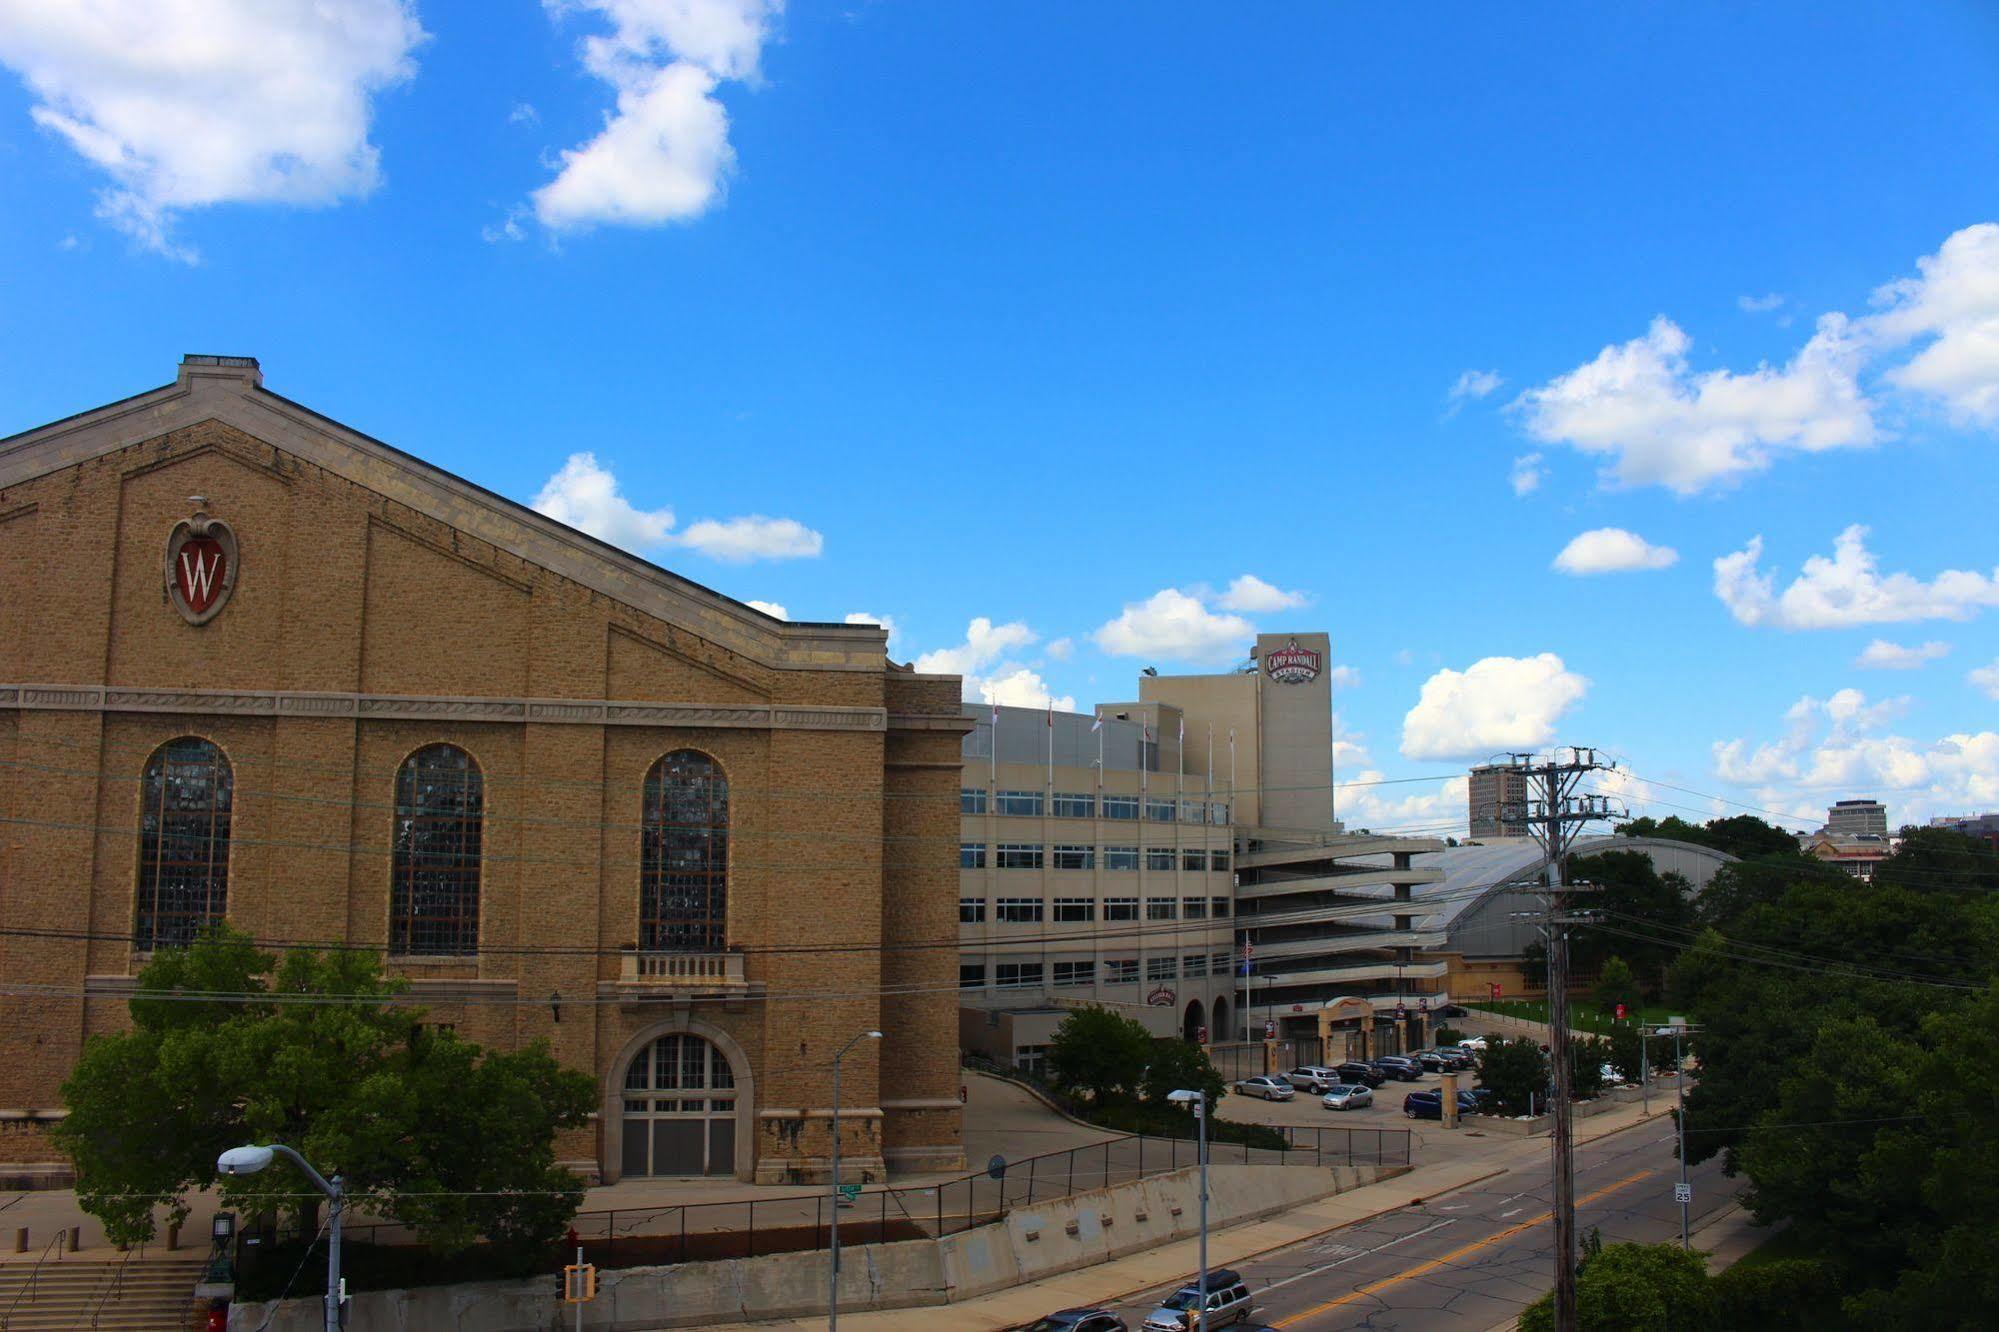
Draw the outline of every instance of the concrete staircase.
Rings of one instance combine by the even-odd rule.
[[[0,1263],[0,1332],[181,1332],[201,1324],[195,1320],[194,1287],[205,1265],[198,1257],[123,1261],[122,1256],[100,1258],[52,1257],[41,1263],[38,1274],[33,1263],[17,1261]]]

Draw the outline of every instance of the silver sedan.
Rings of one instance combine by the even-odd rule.
[[[1343,1084],[1329,1089],[1322,1098],[1321,1104],[1325,1109],[1340,1111],[1371,1106],[1373,1101],[1373,1092],[1364,1085]]]

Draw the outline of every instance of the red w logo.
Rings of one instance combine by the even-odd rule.
[[[204,612],[214,603],[221,589],[225,570],[225,552],[215,538],[203,536],[190,538],[179,551],[176,578],[182,598],[196,615]]]

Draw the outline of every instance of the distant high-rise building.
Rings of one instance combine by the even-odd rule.
[[[1840,800],[1829,808],[1825,831],[1835,837],[1888,836],[1887,809],[1883,803],[1870,799]]]
[[[1985,843],[1995,851],[1999,851],[1999,813],[1986,813],[1974,815],[1937,817],[1931,820],[1930,827],[1954,832]]]
[[[1503,763],[1477,766],[1469,772],[1468,795],[1468,823],[1470,838],[1528,836],[1529,828],[1523,817],[1528,796],[1527,777],[1523,770]]]

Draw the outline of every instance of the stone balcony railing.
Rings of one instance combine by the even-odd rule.
[[[692,952],[627,950],[621,954],[619,978],[609,986],[626,1002],[668,1001],[681,996],[742,996],[754,988],[746,978],[744,954],[737,952]]]

